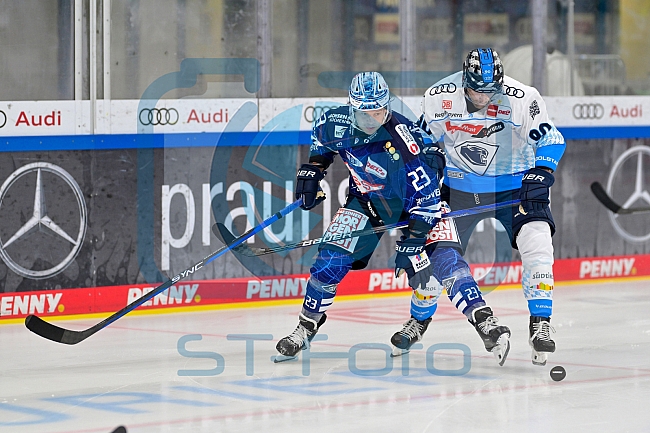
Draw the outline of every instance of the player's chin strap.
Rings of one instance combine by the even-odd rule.
[[[243,244],[231,250],[235,253],[250,257],[269,254],[331,242],[381,233],[395,229],[402,229],[408,227],[408,222],[399,222],[396,223],[350,232],[346,234],[337,234],[334,236],[314,238],[292,243],[270,247],[259,248],[255,247],[249,247]],[[442,215],[442,219],[454,218],[478,214],[519,205],[520,200],[514,200],[498,203],[485,205],[463,210],[453,211]],[[221,223],[216,223],[212,228],[213,233],[229,245],[236,236]]]

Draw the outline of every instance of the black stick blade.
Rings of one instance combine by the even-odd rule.
[[[212,227],[213,234],[219,238],[223,242],[227,245],[233,243],[237,239],[233,233],[223,224],[217,221]],[[237,256],[240,261],[245,258],[243,256],[249,257],[253,257],[257,255],[256,252],[257,248],[251,248],[244,244],[243,244],[231,249],[231,252]]]
[[[25,320],[25,326],[34,333],[42,337],[58,343],[73,345],[78,343],[88,337],[81,332],[66,330],[43,320],[39,317],[34,315],[29,315]]]
[[[223,242],[227,245],[231,244],[236,238],[225,226],[224,224],[217,222],[212,227],[213,234],[219,238]]]
[[[602,185],[597,182],[591,183],[591,189],[594,194],[598,200],[612,212],[621,215],[628,215],[642,213],[646,213],[650,212],[650,206],[637,207],[631,208],[624,208],[618,204],[610,197],[602,186]]]
[[[611,211],[614,213],[619,213],[621,206],[614,202],[609,196],[601,184],[597,182],[593,182],[591,185],[591,189],[593,193],[600,202]]]

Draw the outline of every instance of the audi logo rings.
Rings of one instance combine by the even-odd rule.
[[[457,89],[457,88],[456,84],[452,83],[445,83],[438,86],[433,87],[429,90],[429,94],[432,96],[443,93],[454,93]]]
[[[521,89],[510,86],[504,85],[502,91],[504,95],[514,97],[520,99],[524,97],[525,96],[525,92]]]
[[[599,103],[584,103],[582,104],[575,104],[572,109],[573,117],[576,119],[601,119],[604,115],[604,107]]]
[[[174,108],[159,108],[149,109],[145,108],[140,111],[139,116],[139,120],[142,125],[150,125],[154,126],[159,125],[175,125],[179,119],[179,112]]]
[[[319,105],[315,106],[306,106],[303,115],[303,117],[307,122],[312,123],[317,119],[318,119],[326,112],[333,109],[340,107],[340,105],[330,106],[323,106]]]
[[[5,112],[1,110],[0,111],[0,128],[3,128],[6,124],[7,120],[7,116]]]

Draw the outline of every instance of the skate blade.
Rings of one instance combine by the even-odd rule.
[[[297,355],[292,356],[288,356],[279,354],[280,355],[272,356],[271,355],[271,359],[274,363],[278,363],[290,361],[295,361],[299,358],[298,357]]]
[[[409,353],[410,351],[410,349],[402,349],[395,347],[394,347],[392,352],[390,355],[391,358],[399,357]]]
[[[541,366],[545,366],[547,362],[548,354],[545,352],[538,352],[533,349],[531,359],[532,357],[532,363],[535,365]]]
[[[510,348],[509,335],[507,334],[502,334],[498,339],[495,346],[491,352],[494,356],[500,366],[503,366],[506,360],[509,353]]]

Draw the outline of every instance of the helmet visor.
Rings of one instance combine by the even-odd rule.
[[[382,126],[388,120],[390,112],[388,106],[374,110],[359,110],[351,107],[352,124],[358,129],[369,134],[374,132]]]

